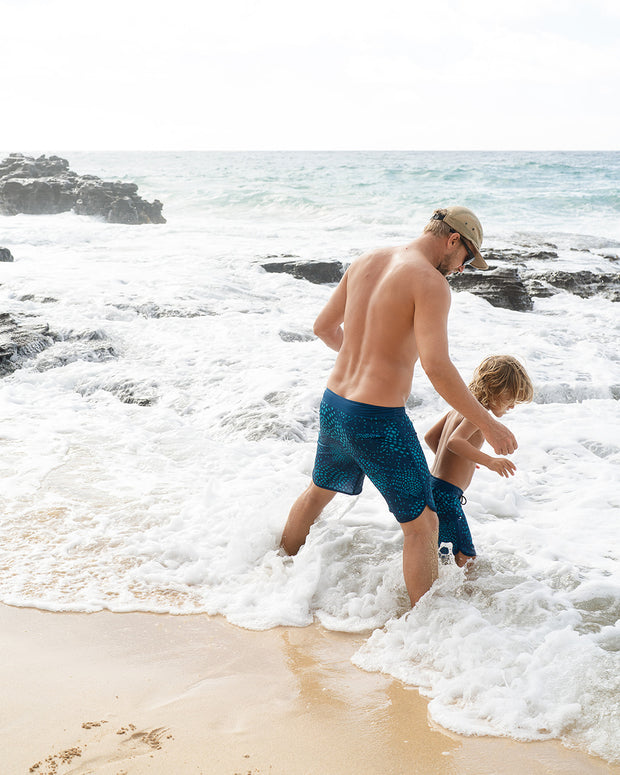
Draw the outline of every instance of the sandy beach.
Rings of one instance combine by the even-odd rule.
[[[565,748],[557,742],[519,743],[505,739],[461,737],[428,723],[426,699],[390,677],[358,670],[349,660],[363,637],[329,632],[317,626],[254,632],[234,627],[222,618],[144,614],[63,614],[0,606],[3,699],[0,712],[2,773],[139,775],[143,773],[221,775],[278,775],[411,774],[494,775],[498,773],[538,775],[611,775],[620,772],[620,767]]]

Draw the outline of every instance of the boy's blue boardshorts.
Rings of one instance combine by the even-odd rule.
[[[475,557],[476,553],[467,520],[462,508],[463,490],[444,480],[432,476],[432,490],[437,507],[436,511],[439,521],[439,533],[438,542],[440,547],[442,543],[452,543],[453,554],[460,552],[469,557]]]
[[[312,479],[318,487],[354,496],[361,492],[365,475],[369,478],[384,498],[395,517],[401,523],[413,520],[428,506],[434,511],[435,505],[431,488],[431,478],[427,463],[415,431],[403,407],[382,407],[348,400],[327,389],[324,394],[320,408],[320,430]]]

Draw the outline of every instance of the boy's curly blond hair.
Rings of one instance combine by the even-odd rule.
[[[532,400],[534,391],[532,383],[524,367],[516,358],[506,355],[494,355],[484,359],[475,370],[469,389],[485,408],[489,408],[491,403],[502,394],[507,393],[513,398],[515,403],[526,403]]]

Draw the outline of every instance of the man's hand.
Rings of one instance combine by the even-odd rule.
[[[509,429],[501,423],[488,416],[491,424],[488,428],[482,429],[486,440],[494,450],[496,454],[501,455],[511,454],[517,449],[518,445],[515,437]]]
[[[507,478],[515,474],[516,468],[513,462],[506,458],[490,458],[489,462],[486,465],[486,467],[502,476]]]

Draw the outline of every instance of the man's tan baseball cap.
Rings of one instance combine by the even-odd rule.
[[[475,255],[475,260],[469,265],[479,269],[485,270],[489,268],[487,263],[482,257],[480,251],[483,239],[483,231],[480,221],[472,211],[465,207],[459,206],[447,207],[445,215],[434,214],[433,219],[442,220],[451,228],[465,238],[472,247]]]

